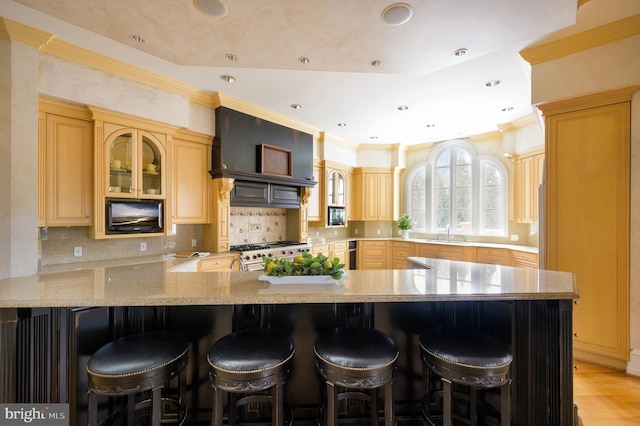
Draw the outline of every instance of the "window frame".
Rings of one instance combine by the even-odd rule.
[[[447,150],[452,150],[452,155],[455,155],[455,148],[463,148],[471,156],[471,177],[472,181],[471,202],[471,230],[464,235],[491,236],[507,237],[508,231],[508,174],[506,168],[499,159],[486,155],[477,155],[476,151],[471,143],[461,140],[451,140],[439,144],[430,152],[427,161],[416,164],[408,173],[405,183],[405,200],[406,210],[417,223],[421,220],[415,216],[415,212],[421,210],[425,211],[425,228],[414,227],[414,230],[429,233],[443,233],[445,229],[436,229],[435,201],[436,193],[434,186],[436,181],[437,161],[441,154]],[[494,167],[499,174],[501,182],[500,200],[498,202],[501,207],[500,229],[494,231],[486,229],[484,222],[484,168],[488,165]],[[425,208],[419,208],[413,205],[413,188],[415,180],[422,175],[425,180]],[[451,207],[450,218],[454,213],[454,202],[455,192],[451,190]],[[451,180],[451,188],[455,187],[455,169],[453,169]],[[451,233],[460,233],[452,228]]]

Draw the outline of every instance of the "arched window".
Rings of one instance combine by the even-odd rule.
[[[417,165],[407,175],[406,187],[407,210],[415,223],[414,230],[435,233],[445,233],[448,228],[451,233],[467,235],[489,235],[504,236],[507,232],[507,189],[506,170],[498,159],[486,156],[478,156],[470,143],[459,140],[442,143],[431,152],[428,162]]]

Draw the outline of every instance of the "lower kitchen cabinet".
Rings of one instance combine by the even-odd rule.
[[[514,250],[511,250],[511,265],[515,267],[522,267],[538,269],[539,265],[539,257],[537,253],[532,253]]]
[[[341,263],[345,265],[344,269],[347,270],[349,269],[348,246],[348,242],[344,241],[345,242],[337,242],[331,244],[330,259],[339,258]]]
[[[509,265],[505,258],[506,253],[504,249],[500,248],[486,247],[476,247],[476,262],[479,263],[491,264],[500,265]]]
[[[404,241],[391,241],[391,250],[392,252],[391,257],[392,265],[392,269],[408,269],[408,262],[406,259],[409,257],[415,256],[416,249],[415,247],[415,243]]]
[[[318,245],[312,245],[312,247],[310,251],[311,254],[315,256],[320,253],[321,253],[326,256],[329,257],[331,252],[330,248],[330,244],[320,244]]]
[[[231,263],[233,259],[239,257],[234,255],[226,256],[208,258],[199,260],[197,270],[199,272],[224,271],[229,270]],[[240,263],[235,263],[237,264],[233,266],[235,271],[239,271]]]
[[[470,246],[464,246],[444,244],[420,244],[418,250],[418,256],[448,260],[465,261],[473,261],[473,248]]]
[[[358,269],[369,270],[380,269],[378,270],[388,269],[389,262],[387,258],[387,252],[388,242],[383,240],[367,241],[362,240],[357,242],[358,248],[357,247],[358,259],[357,261]]]

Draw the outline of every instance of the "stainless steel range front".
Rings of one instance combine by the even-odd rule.
[[[309,252],[312,246],[308,243],[290,241],[280,241],[276,242],[236,245],[230,247],[231,251],[240,252],[240,258],[247,271],[258,271],[263,269],[263,256],[275,258],[276,257],[281,258],[292,259],[304,252]]]

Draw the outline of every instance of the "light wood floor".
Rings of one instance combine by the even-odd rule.
[[[578,367],[574,372],[574,401],[578,408],[578,413],[581,426],[613,426],[640,425],[640,378],[628,375],[622,372],[575,360],[574,364]]]

